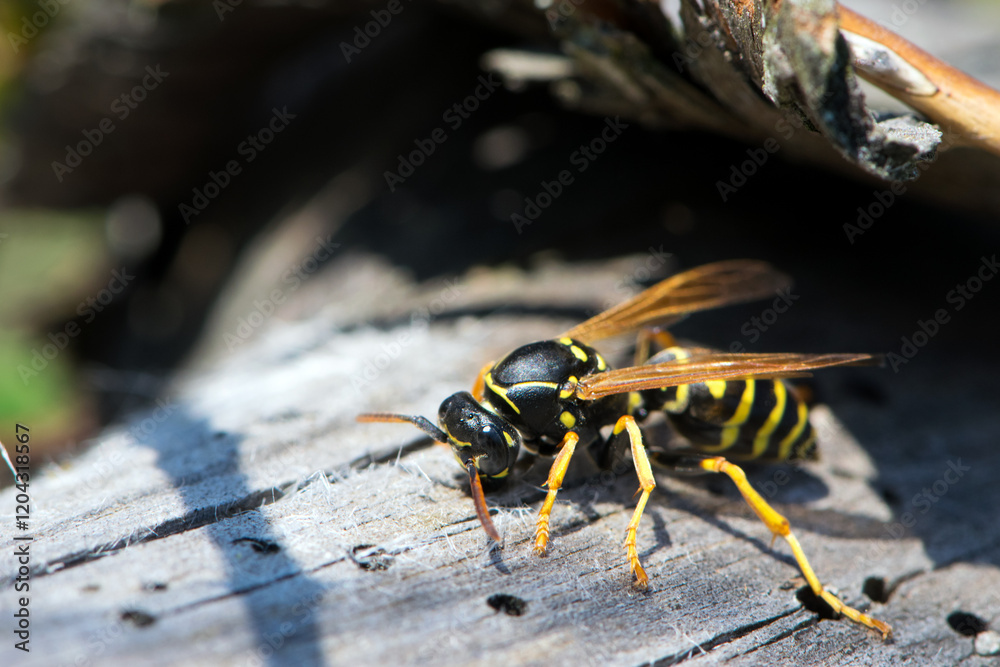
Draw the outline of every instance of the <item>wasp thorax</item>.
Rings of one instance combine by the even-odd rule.
[[[473,463],[482,475],[497,477],[505,475],[516,460],[520,445],[520,436],[516,429],[502,418],[484,408],[467,392],[459,392],[446,399],[440,406],[438,417],[439,424],[448,437],[449,443],[463,465]]]

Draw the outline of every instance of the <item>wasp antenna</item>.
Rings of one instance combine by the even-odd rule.
[[[467,465],[467,469],[469,473],[473,498],[477,516],[483,528],[490,538],[498,545],[500,544],[500,536],[492,521],[486,504],[485,497],[478,470],[472,460]]]
[[[356,421],[366,423],[378,422],[391,423],[411,423],[423,431],[433,439],[438,442],[448,444],[448,438],[446,434],[427,419],[420,416],[414,416],[390,413],[364,413],[356,416]]]

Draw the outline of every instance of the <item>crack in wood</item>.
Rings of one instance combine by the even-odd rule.
[[[179,614],[192,609],[196,609],[206,605],[249,594],[289,580],[298,577],[308,576],[320,570],[348,559],[346,555],[313,567],[284,574],[264,582],[232,590],[217,596],[203,598],[187,604],[178,606],[161,613],[161,617]]]
[[[264,490],[254,492],[238,500],[196,510],[179,517],[169,519],[155,526],[139,529],[127,536],[114,541],[59,557],[33,568],[32,576],[41,577],[78,566],[116,553],[130,546],[161,539],[216,523],[239,514],[272,504],[283,498],[291,487],[295,486],[297,482],[291,482]]]
[[[651,667],[666,667],[679,664],[697,656],[707,654],[717,647],[741,638],[778,621],[799,612],[799,607],[781,614],[738,627],[732,630],[717,635],[704,642],[699,643],[693,648],[659,658],[647,664]]]
[[[797,624],[791,628],[781,632],[769,639],[745,651],[742,655],[748,655],[758,650],[763,649],[786,639],[792,636],[798,632],[807,628],[814,626],[819,623],[821,619],[817,616],[813,615]]]
[[[382,449],[375,452],[369,452],[352,460],[347,464],[330,473],[326,473],[328,480],[332,483],[336,483],[339,477],[343,477],[352,472],[364,470],[370,467],[393,463],[405,457],[436,445],[435,441],[428,437],[422,437],[407,444],[399,446]]]

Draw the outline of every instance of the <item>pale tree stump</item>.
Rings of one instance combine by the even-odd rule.
[[[823,583],[895,628],[891,643],[845,620],[821,620],[795,598],[803,582],[783,542],[769,548],[769,534],[725,480],[662,476],[639,528],[639,552],[651,579],[649,593],[634,590],[621,544],[637,485],[634,474],[603,474],[579,456],[553,513],[551,555],[539,559],[531,553],[531,535],[547,467],[538,464],[490,501],[505,546],[489,552],[461,472],[445,449],[428,445],[406,425],[356,424],[354,415],[373,408],[434,416],[440,399],[469,385],[482,363],[526,341],[552,336],[619,296],[613,287],[644,264],[645,256],[582,264],[545,263],[528,272],[494,269],[414,286],[373,258],[346,255],[309,285],[330,305],[295,322],[273,320],[183,379],[158,407],[102,434],[83,452],[57,466],[33,470],[30,562],[31,653],[16,652],[9,632],[16,599],[9,584],[0,602],[5,634],[0,663],[10,665],[658,664],[991,664],[946,619],[955,612],[974,614],[990,625],[1000,618],[1000,526],[997,521],[995,390],[974,355],[936,355],[928,348],[902,369],[838,369],[817,376],[819,391],[832,407],[814,410],[824,458],[817,464],[753,468],[751,482],[790,518]],[[864,320],[868,307],[809,293],[781,322],[806,351],[848,351],[893,318]],[[3,491],[3,572],[8,583],[17,574],[12,537],[14,490]],[[768,304],[752,304],[715,315],[732,323],[707,342],[721,347]],[[670,436],[662,426],[647,429],[652,443],[665,444]],[[210,335],[221,348],[234,320]],[[627,342],[611,341],[603,350],[620,355]],[[867,303],[890,303],[882,292]],[[928,488],[934,502],[918,498]]]

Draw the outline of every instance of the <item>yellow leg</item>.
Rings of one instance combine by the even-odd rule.
[[[612,437],[616,437],[623,431],[627,430],[630,441],[633,461],[640,484],[640,497],[631,519],[628,525],[624,545],[626,549],[626,555],[632,571],[635,575],[637,585],[641,588],[646,588],[648,584],[648,578],[639,561],[636,544],[636,534],[639,523],[650,494],[656,485],[642,439],[642,434],[634,418],[628,415],[624,415],[616,422]]]
[[[879,631],[885,639],[891,634],[891,627],[887,624],[846,605],[834,595],[824,590],[807,559],[798,541],[792,532],[788,520],[772,508],[750,485],[742,469],[721,457],[709,457],[700,461],[699,465],[704,470],[728,475],[736,485],[746,501],[775,537],[781,536],[788,542],[795,558],[813,593],[827,602],[835,612],[839,613],[858,623]]]
[[[489,362],[482,367],[473,385],[471,393],[477,402],[481,402],[483,398],[485,389],[485,380],[484,380],[486,373],[494,366],[493,362]]]
[[[544,555],[549,540],[549,518],[556,499],[557,492],[561,486],[579,437],[575,432],[568,431],[559,446],[559,451],[551,467],[546,484],[548,488],[547,495],[536,522],[534,551],[539,556]]]
[[[633,365],[643,365],[652,355],[651,348],[654,341],[660,350],[675,346],[677,341],[668,331],[659,329],[650,329],[646,328],[639,331]]]

